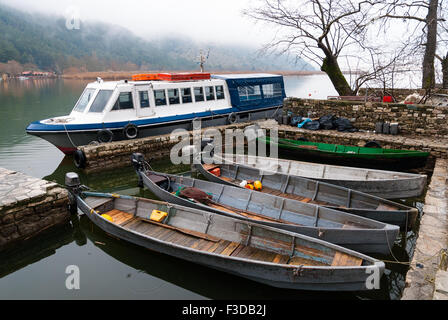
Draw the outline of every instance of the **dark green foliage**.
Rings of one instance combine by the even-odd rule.
[[[66,28],[65,18],[35,14],[31,15],[5,6],[0,4],[0,63],[14,60],[22,64],[31,63],[44,70],[52,70],[60,73],[65,69],[73,67],[83,71],[128,70],[144,69],[149,70],[193,70],[199,68],[197,61],[200,47],[191,41],[175,39],[166,39],[162,41],[147,41],[134,35],[129,31],[118,26],[101,23],[92,23],[82,22],[79,30],[70,30]],[[215,46],[212,50],[206,68],[218,70],[301,70],[313,70],[307,63],[300,62],[296,65],[288,61],[283,57],[273,57],[257,58],[253,49],[246,48]]]

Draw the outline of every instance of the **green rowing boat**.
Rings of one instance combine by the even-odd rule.
[[[420,151],[362,147],[332,144],[286,139],[272,139],[266,136],[256,138],[260,141],[273,146],[277,146],[280,154],[303,159],[324,161],[333,163],[353,165],[372,168],[379,167],[393,167],[399,169],[408,169],[417,168],[425,166],[429,153]]]

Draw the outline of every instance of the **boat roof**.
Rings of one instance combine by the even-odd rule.
[[[250,74],[220,74],[214,75],[216,74],[211,75],[212,78],[219,79],[223,79],[225,80],[230,79],[234,79],[261,78],[277,77],[281,77],[281,75],[272,74],[262,73],[252,73]]]

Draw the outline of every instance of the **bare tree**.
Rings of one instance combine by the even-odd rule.
[[[446,0],[442,5],[441,9],[442,15],[442,19],[445,19],[440,24],[439,38],[438,43],[438,51],[443,53],[441,54],[435,54],[436,58],[440,61],[441,65],[442,77],[442,86],[444,89],[448,89],[448,23],[447,23],[444,15],[448,15],[448,6]]]
[[[344,75],[339,64],[338,58],[349,52],[354,47],[365,50],[365,41],[369,11],[376,3],[369,1],[339,0],[307,0],[300,3],[282,0],[263,0],[259,7],[245,10],[244,14],[257,20],[269,23],[279,27],[276,38],[272,42],[265,46],[265,50],[278,49],[283,53],[294,51],[298,56],[314,62],[328,75],[336,90],[341,95],[354,95],[361,84],[371,78],[374,74],[363,74],[361,79],[355,80],[355,86],[353,90]]]
[[[442,86],[444,89],[448,89],[448,53],[444,56],[446,57],[441,58],[443,80],[442,81]]]
[[[439,3],[439,0],[386,0],[381,3],[382,8],[379,10],[380,14],[372,20],[380,20],[387,21],[393,19],[405,20],[414,22],[415,30],[421,30],[421,34],[416,36],[416,38],[420,45],[424,47],[424,51],[422,65],[422,88],[429,90],[435,87],[435,67],[434,65],[436,54],[438,38],[438,23],[445,21],[440,16],[442,0]]]

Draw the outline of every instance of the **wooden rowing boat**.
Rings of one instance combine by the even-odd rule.
[[[68,188],[75,199],[79,210],[84,214],[96,225],[110,235],[149,249],[276,287],[307,290],[342,291],[353,291],[374,289],[370,280],[375,273],[379,280],[384,271],[384,263],[373,258],[327,242],[302,235],[225,216],[210,212],[159,201],[113,194],[81,192],[72,185]],[[165,211],[169,214],[163,221],[157,222],[150,219],[150,215],[153,210]],[[111,218],[107,219],[102,214],[106,214]]]
[[[359,252],[389,254],[395,240],[399,232],[399,227],[350,214],[345,212],[291,199],[287,199],[273,195],[269,195],[254,191],[193,178],[141,170],[137,173],[145,186],[160,199],[169,202],[198,209],[205,210],[240,219],[298,233],[346,247]],[[183,188],[193,188],[204,191],[211,196],[211,201],[203,202],[180,196],[178,191]]]
[[[290,156],[291,155],[302,160],[311,160],[319,162],[327,162],[335,164],[345,164],[350,166],[354,166],[372,168],[393,168],[396,170],[400,170],[424,167],[426,163],[429,153],[415,150],[409,150],[374,148],[362,147],[312,142],[287,139],[270,139],[270,137],[264,136],[256,138],[258,141],[268,144],[278,147],[279,153]]]
[[[261,172],[256,168],[248,167],[230,163],[225,163],[220,165],[214,165],[194,164],[195,168],[209,181],[239,187],[241,182],[245,180],[261,181],[263,186],[262,190],[258,192],[301,201],[306,201],[310,203],[345,212],[390,224],[398,225],[405,230],[410,229],[414,225],[418,215],[418,210],[399,203],[384,199],[362,192],[327,183],[286,174],[269,172]],[[220,167],[220,175],[219,177],[211,173],[210,169]]]
[[[220,157],[215,154],[215,163],[222,163],[227,162],[252,167],[264,172],[277,172],[293,176],[297,176],[320,181],[333,184],[371,194],[386,199],[401,199],[421,196],[426,186],[427,176],[425,175],[382,170],[339,166],[317,163],[290,160],[266,157],[243,155],[223,155]]]

